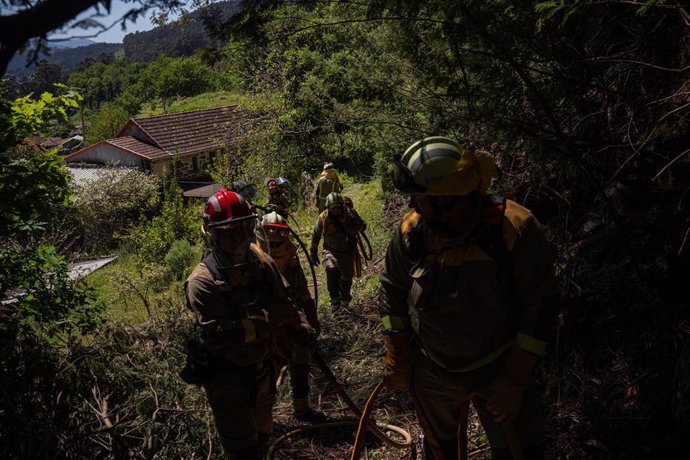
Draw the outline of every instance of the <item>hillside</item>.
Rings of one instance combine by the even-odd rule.
[[[312,188],[326,161],[333,163],[356,207],[367,222],[373,257],[354,286],[354,301],[342,315],[333,315],[327,302],[323,266],[316,267],[322,335],[317,349],[360,408],[381,374],[383,350],[376,296],[385,248],[411,197],[394,188],[392,174],[416,195],[424,195],[417,169],[430,164],[479,168],[466,176],[455,171],[444,187],[468,182],[522,205],[541,222],[537,227],[522,208],[510,204],[513,220],[503,222],[504,238],[436,249],[417,245],[431,257],[407,273],[415,281],[396,298],[418,318],[434,313],[435,301],[413,301],[420,291],[449,297],[433,335],[461,355],[492,333],[539,326],[548,342],[513,336],[535,354],[547,349],[535,371],[507,388],[517,390],[534,377],[545,413],[546,459],[686,459],[690,424],[690,301],[686,288],[690,266],[690,117],[688,13],[683,5],[648,2],[510,2],[505,0],[421,2],[398,0],[351,2],[250,1],[239,22],[203,20],[226,41],[188,57],[162,56],[171,42],[188,52],[204,39],[174,28],[132,38],[133,51],[151,62],[97,62],[69,78],[81,95],[55,85],[60,69],[48,68],[15,88],[17,98],[0,99],[0,378],[5,389],[0,404],[0,457],[11,458],[222,458],[223,452],[204,390],[179,379],[194,321],[184,295],[184,280],[209,246],[200,228],[202,201],[184,199],[176,183],[185,171],[202,170],[223,187],[240,180],[256,184],[266,203],[266,178],[285,177],[294,203],[290,222],[307,244],[316,218]],[[93,182],[73,185],[57,155],[35,148],[30,138],[68,130],[83,111],[90,143],[111,137],[129,118],[181,112],[238,103],[249,117],[213,126],[234,140],[227,148],[135,159],[140,169],[103,171]],[[276,459],[346,459],[353,442],[353,418],[345,403],[312,362],[312,405],[343,425],[313,432],[306,429],[277,446]],[[413,449],[399,451],[370,438],[364,459],[420,459],[420,423],[406,394],[384,390],[373,411],[378,420],[403,427],[413,435]],[[563,300],[556,318],[527,318],[540,307],[540,295],[515,299],[515,291],[540,282],[518,279],[531,272],[520,268],[538,260],[549,279],[547,244],[552,248],[558,288]],[[273,440],[301,425],[292,415],[288,377],[275,369],[279,383]],[[398,161],[412,143],[429,136],[447,136],[459,144],[432,154],[426,149],[405,165]],[[415,203],[460,225],[463,213],[444,206],[467,202],[432,193]],[[68,263],[117,256],[117,261],[76,283],[68,277]],[[472,412],[469,441],[474,458],[489,459],[488,437]],[[431,365],[429,388],[451,387],[465,378]],[[505,313],[500,320],[454,333],[481,317],[485,307]],[[202,146],[208,125],[204,129],[166,130]],[[463,280],[495,273],[479,297]],[[231,336],[239,346],[257,337],[243,322],[243,335]],[[503,200],[497,201],[480,216],[495,219]],[[458,426],[450,422],[446,439],[451,449]],[[95,158],[112,159],[107,150],[92,149]],[[542,423],[524,422],[517,430],[538,429]],[[487,178],[489,158],[496,164],[492,181]],[[447,275],[448,285],[428,282]],[[487,258],[501,258],[495,271]],[[508,402],[519,405],[520,390]],[[477,308],[463,309],[477,297]],[[488,363],[479,372],[494,372]]]
[[[77,70],[85,61],[101,59],[112,60],[115,54],[123,48],[122,44],[104,43],[94,43],[85,46],[67,47],[56,46],[49,54],[39,54],[37,61],[45,61],[52,64],[57,64],[66,72],[71,72]],[[8,67],[7,74],[18,78],[22,78],[30,75],[36,67],[35,63],[27,67],[27,57],[23,55],[17,54],[12,59]]]
[[[215,20],[226,20],[239,12],[239,0],[212,3],[205,9],[197,10],[179,20],[172,23],[157,27],[151,30],[127,34],[123,40],[123,45],[125,56],[132,61],[149,62],[154,60],[161,55],[176,57],[191,56],[197,50],[201,48],[208,48],[220,44],[217,40],[210,38],[204,25],[205,18],[211,17]]]
[[[110,61],[118,51],[123,50],[126,57],[132,61],[141,62],[151,62],[161,55],[173,57],[192,56],[199,48],[207,48],[221,44],[218,40],[210,38],[204,24],[208,19],[225,21],[240,11],[239,0],[215,2],[203,9],[195,10],[179,20],[146,31],[129,33],[124,38],[122,43],[97,43],[91,40],[47,41],[51,52],[38,54],[37,62],[43,60],[51,64],[57,64],[67,73],[77,70],[79,65],[89,60],[103,60]],[[28,77],[35,69],[35,63],[27,67],[27,55],[17,53],[11,60],[6,73],[17,78]]]

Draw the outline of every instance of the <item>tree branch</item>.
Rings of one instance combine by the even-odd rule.
[[[10,60],[18,50],[32,38],[45,36],[49,32],[58,28],[81,13],[101,3],[110,11],[110,0],[71,0],[67,2],[59,0],[44,0],[33,7],[8,16],[0,16],[0,75],[4,75]]]

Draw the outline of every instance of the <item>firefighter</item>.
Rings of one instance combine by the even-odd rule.
[[[288,210],[290,205],[285,186],[287,183],[287,179],[280,177],[276,179],[270,179],[265,183],[268,189],[269,195],[268,203],[266,207],[271,210],[275,211],[283,217],[287,218],[289,213]]]
[[[315,345],[316,333],[289,295],[289,286],[280,273],[274,261],[254,243],[254,227],[256,218],[245,201],[239,194],[223,189],[207,200],[203,216],[203,229],[209,241],[211,249],[196,267],[185,283],[185,291],[189,307],[195,312],[197,320],[197,339],[191,342],[187,368],[183,371],[183,378],[190,383],[200,384],[204,387],[227,459],[260,459],[272,430],[272,409],[275,391],[273,357],[289,353],[295,341],[307,348]]]
[[[352,280],[354,276],[359,276],[361,269],[361,261],[357,246],[357,234],[365,228],[365,224],[355,211],[345,206],[345,198],[338,193],[332,192],[326,197],[325,209],[319,216],[315,225],[311,241],[310,255],[315,264],[319,265],[318,248],[323,235],[323,264],[326,274],[332,312],[337,312],[341,306],[347,308],[352,298],[351,293]]]
[[[254,201],[260,198],[260,194],[257,186],[252,183],[248,183],[243,180],[238,180],[230,184],[229,190],[236,193],[242,197],[249,205],[251,210]]]
[[[326,207],[326,199],[329,194],[333,192],[338,193],[342,193],[343,187],[334,168],[333,163],[328,162],[323,165],[323,170],[315,186],[315,204],[319,213],[323,212]]]
[[[303,311],[309,323],[318,334],[320,330],[320,324],[318,320],[316,306],[307,286],[307,281],[303,272],[297,252],[297,248],[290,239],[290,229],[285,219],[279,214],[274,211],[263,216],[255,231],[258,242],[263,250],[273,258],[281,273],[287,280],[290,285],[292,294],[297,304]],[[289,370],[291,378],[293,413],[297,420],[313,423],[325,422],[327,419],[324,414],[311,408],[309,402],[309,360],[311,353],[310,349],[296,344],[289,358]]]
[[[471,398],[489,439],[494,459],[512,458],[510,435],[515,433],[526,458],[542,458],[545,439],[545,427],[538,394],[532,379],[535,366],[543,353],[558,312],[559,296],[549,244],[539,223],[529,210],[514,202],[486,195],[495,170],[492,158],[487,152],[463,148],[451,139],[433,136],[414,143],[395,163],[392,178],[397,190],[410,195],[410,211],[404,216],[388,247],[381,279],[379,305],[385,332],[384,383],[389,387],[409,391],[417,402],[417,416],[425,435],[424,452],[429,459],[458,459],[458,436],[462,410]]]

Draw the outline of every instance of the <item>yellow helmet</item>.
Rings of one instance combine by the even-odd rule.
[[[415,193],[431,195],[451,195],[460,196],[475,192],[486,194],[493,177],[495,166],[492,158],[489,152],[465,149],[456,142],[446,137],[435,136],[423,139],[414,143],[405,151],[400,160],[394,160],[394,168],[392,172],[392,179],[396,188],[403,193]]]

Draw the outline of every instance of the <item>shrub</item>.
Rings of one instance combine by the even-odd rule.
[[[160,200],[158,192],[160,181],[156,176],[134,169],[124,171],[120,169],[113,169],[98,173],[96,179],[85,181],[76,186],[75,194],[76,198],[75,204],[84,236],[86,250],[103,247],[112,247],[115,241],[114,233],[126,234],[146,216],[151,214],[160,206]]]
[[[194,258],[194,253],[190,244],[187,240],[175,240],[171,246],[164,259],[167,267],[174,279],[182,279],[187,270]]]
[[[197,205],[188,205],[184,203],[179,191],[171,188],[166,193],[162,205],[161,213],[150,220],[143,223],[132,230],[131,234],[122,237],[125,247],[130,251],[137,252],[145,262],[156,263],[164,263],[166,255],[176,240],[186,240],[192,242],[200,242],[201,236],[199,229],[201,222],[199,217],[200,213]]]

